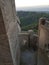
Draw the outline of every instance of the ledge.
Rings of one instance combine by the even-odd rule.
[[[45,25],[41,25],[39,26],[45,30],[47,30],[49,33],[49,27],[46,27]]]

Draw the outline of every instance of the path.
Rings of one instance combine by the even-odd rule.
[[[28,50],[30,49],[26,49],[23,51],[21,51],[21,60],[20,58],[21,62],[21,65],[36,65],[36,60],[37,62],[36,58],[37,60],[37,52],[32,49]]]

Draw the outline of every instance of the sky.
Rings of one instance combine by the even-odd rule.
[[[40,6],[49,5],[49,0],[15,0],[15,4],[17,8],[20,7],[29,7],[36,6]]]

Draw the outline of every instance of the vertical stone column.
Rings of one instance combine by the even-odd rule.
[[[48,50],[49,49],[45,47],[47,46],[48,47],[47,45],[49,44],[49,27],[47,25],[47,20],[44,18],[40,18],[39,23],[39,42],[38,55],[38,65],[49,65]],[[47,49],[47,53],[46,51]]]
[[[0,57],[1,63],[3,63],[3,65],[12,65],[13,63],[14,65],[19,65],[20,62],[19,61],[20,61],[20,48],[19,48],[19,39],[18,39],[18,34],[20,31],[18,26],[20,25],[17,23],[17,16],[16,16],[15,3],[14,4],[15,0],[0,0],[0,8],[1,8],[2,15],[0,12],[1,16],[0,17],[1,19],[0,20],[1,24],[0,24],[0,30],[1,30],[1,33],[0,36],[1,36],[1,40],[0,41],[1,43],[0,44],[2,44],[2,47],[0,47],[1,49],[0,49],[0,53],[1,55],[0,56],[2,56]],[[2,47],[4,47],[4,45],[5,45],[6,49],[4,50],[4,48],[2,49]],[[1,52],[1,50],[4,51],[4,52]],[[7,52],[6,52],[6,49],[7,49]],[[6,55],[7,55],[7,58],[6,58]],[[12,60],[14,61],[12,62]],[[7,64],[5,64],[6,62]],[[0,64],[0,65],[2,65],[2,64]],[[2,34],[2,36],[1,35]],[[3,45],[3,44],[5,44]],[[6,46],[6,45],[8,45]],[[2,17],[1,16],[2,16]],[[3,34],[4,33],[4,34]],[[3,41],[4,40],[4,41]],[[2,41],[2,42],[1,41]],[[5,53],[4,52],[5,52]],[[2,57],[3,56],[3,57]],[[6,59],[5,59],[6,58]],[[1,60],[2,59],[2,60]]]
[[[6,31],[4,22],[2,12],[0,7],[0,65],[13,65],[13,63],[11,54],[9,44],[8,37]]]
[[[40,48],[44,48],[44,46],[42,46],[46,43],[44,43],[45,37],[45,32],[43,32],[47,29],[45,27],[46,19],[44,18],[40,18],[39,21],[39,46]],[[43,29],[43,27],[44,27],[44,28]]]

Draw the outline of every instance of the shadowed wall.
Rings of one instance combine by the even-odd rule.
[[[20,61],[20,52],[19,43],[18,34],[21,30],[19,24],[17,23],[17,19],[15,7],[15,1],[13,0],[0,0],[0,65],[14,65],[12,64],[17,65],[19,65]]]

